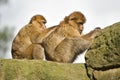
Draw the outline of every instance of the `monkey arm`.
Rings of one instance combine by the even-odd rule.
[[[82,38],[87,40],[91,41],[97,36],[101,29],[97,27],[98,28],[96,28],[88,33],[84,35],[81,36]]]

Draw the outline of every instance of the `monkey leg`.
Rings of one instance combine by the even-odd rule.
[[[45,58],[44,52],[44,48],[39,44],[31,44],[27,49],[25,52],[27,60],[28,59],[37,59],[44,60]]]
[[[67,63],[71,63],[76,59],[77,55],[78,55],[83,52],[87,49],[88,49],[90,43],[89,42],[89,41],[83,39],[78,37],[79,38],[67,38],[62,41],[55,49],[53,53],[52,51],[52,55],[50,52],[47,52],[47,57],[49,57],[48,60],[54,61]]]
[[[16,51],[12,52],[12,58],[15,59],[23,59],[25,57],[21,55],[24,53],[22,52],[18,50],[19,51]]]
[[[45,60],[44,48],[40,45],[39,44],[35,44],[34,46],[33,55],[33,59],[38,59]]]

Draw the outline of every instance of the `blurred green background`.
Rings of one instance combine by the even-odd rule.
[[[7,54],[10,49],[10,45],[12,41],[14,33],[14,27],[7,25],[1,25],[1,18],[2,16],[0,12],[0,58],[7,58],[8,54]],[[0,0],[0,8],[3,6],[7,6],[7,5],[9,2],[9,0]]]

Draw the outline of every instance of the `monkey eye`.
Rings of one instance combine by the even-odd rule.
[[[83,25],[85,23],[82,22],[78,22],[79,25]]]
[[[46,21],[41,21],[45,24],[46,24]]]
[[[72,18],[69,20],[75,20],[77,18]]]
[[[37,22],[39,23],[42,24],[40,23],[46,24],[46,21],[39,21],[41,22]]]

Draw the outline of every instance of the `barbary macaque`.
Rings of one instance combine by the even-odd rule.
[[[47,22],[45,18],[41,15],[36,15],[32,17],[29,23],[20,30],[13,41],[12,46],[12,52],[11,50],[12,54],[12,57],[15,59],[25,59],[23,58],[28,59],[43,59],[44,57],[44,48],[38,43],[42,43],[40,42],[42,41],[37,39],[40,34],[42,34],[42,33],[46,28],[45,23]]]
[[[12,54],[13,58],[22,59],[24,58],[29,59],[39,59],[43,60],[43,58],[46,58],[47,60],[61,62],[68,63],[72,63],[76,58],[76,57],[87,49],[88,49],[91,44],[93,40],[99,32],[100,29],[97,28],[92,31],[89,33],[85,35],[81,35],[84,27],[83,25],[86,21],[86,19],[84,15],[80,12],[74,12],[70,14],[71,15],[65,17],[63,21],[60,22],[60,24],[49,28],[42,28],[42,31],[41,29],[39,34],[38,32],[33,30],[29,31],[30,30],[29,27],[25,29],[23,27],[23,31],[21,29],[20,31],[16,37],[13,42],[12,50]],[[26,36],[28,30],[30,35],[31,36]],[[28,25],[34,25],[30,23],[33,21],[32,20],[32,18],[30,22]],[[26,37],[21,37],[24,35]],[[20,33],[22,32],[25,34]],[[43,21],[45,20],[40,20]],[[32,34],[33,33],[35,34]]]
[[[83,25],[86,21],[86,19],[84,15],[80,12],[76,12],[78,11],[71,13],[70,15],[65,17],[63,21],[61,22],[60,23],[54,31],[45,38],[43,39],[42,46],[44,47],[46,59],[52,61],[62,62],[67,63],[72,63],[76,58],[76,57],[87,49],[88,49],[91,44],[91,42],[97,34],[98,32],[99,34],[99,29],[96,29],[85,35],[81,35],[82,32],[84,27]]]

